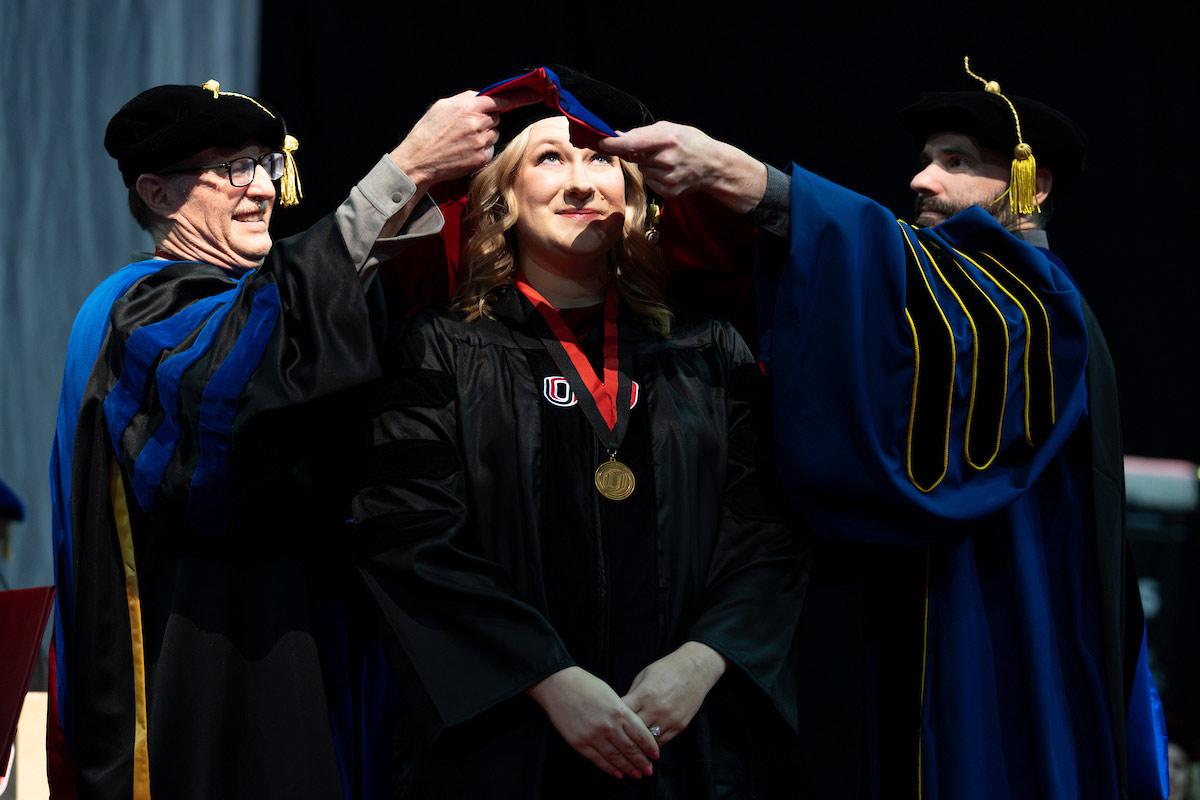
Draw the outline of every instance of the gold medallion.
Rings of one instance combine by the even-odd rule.
[[[596,469],[594,475],[594,484],[601,495],[611,500],[618,501],[626,499],[633,493],[636,483],[635,477],[632,471],[628,466],[612,457],[609,461],[603,462]]]

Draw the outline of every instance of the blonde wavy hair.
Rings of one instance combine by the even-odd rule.
[[[498,291],[503,287],[513,285],[517,267],[515,229],[518,216],[513,187],[516,171],[529,139],[529,127],[514,137],[507,147],[497,155],[472,180],[462,227],[470,233],[461,258],[467,272],[455,295],[453,307],[471,321],[484,317],[491,318]],[[635,164],[620,160],[620,166],[625,177],[625,217],[620,240],[609,253],[609,265],[623,300],[641,325],[664,337],[669,335],[672,316],[667,304],[668,278],[657,248],[647,241],[644,230],[647,211],[647,203],[643,177]]]

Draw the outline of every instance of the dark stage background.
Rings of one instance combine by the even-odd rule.
[[[1200,296],[1193,219],[1199,172],[1196,152],[1198,64],[1193,38],[1197,14],[1137,4],[1116,12],[1031,11],[1008,6],[894,4],[879,11],[848,3],[817,11],[770,12],[763,4],[730,3],[709,15],[690,5],[686,18],[640,4],[617,6],[558,5],[533,12],[436,3],[433,11],[363,2],[299,4],[265,0],[261,93],[279,107],[303,145],[298,155],[306,198],[301,207],[277,213],[276,236],[298,231],[338,204],[351,184],[399,140],[434,99],[515,75],[527,65],[565,63],[640,96],[658,117],[696,125],[780,167],[792,160],[910,217],[909,179],[916,166],[916,151],[894,115],[921,90],[978,88],[961,70],[963,54],[971,55],[973,71],[1000,82],[1004,92],[1036,97],[1070,114],[1089,137],[1088,167],[1081,183],[1059,207],[1049,227],[1052,245],[1072,269],[1104,328],[1118,369],[1128,453],[1200,461],[1200,427],[1193,421],[1197,389],[1194,306]]]

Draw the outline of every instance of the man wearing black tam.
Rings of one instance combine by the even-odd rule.
[[[434,183],[472,171],[490,158],[500,101],[466,92],[435,104],[396,148],[380,160],[336,211],[299,236],[273,243],[268,228],[276,200],[292,205],[302,196],[293,153],[298,147],[275,108],[211,81],[202,86],[158,86],[135,97],[110,120],[104,143],[121,170],[134,217],[153,237],[154,251],[108,277],[84,303],[71,332],[52,461],[57,599],[52,657],[49,770],[55,797],[193,798],[334,798],[353,790],[356,729],[334,680],[345,654],[319,636],[342,609],[336,576],[348,548],[344,531],[363,435],[360,402],[379,372],[365,292],[378,265],[414,239],[440,231],[442,217],[424,193]]]
[[[800,795],[827,798],[1122,798],[1165,796],[1165,736],[1157,694],[1147,668],[1143,617],[1125,540],[1122,454],[1112,365],[1104,340],[1073,279],[1047,245],[1046,208],[1075,182],[1083,168],[1084,142],[1068,118],[1037,102],[1003,95],[998,85],[979,79],[985,90],[928,94],[900,114],[921,149],[922,168],[910,183],[917,196],[915,225],[896,219],[880,205],[792,165],[787,176],[693,128],[660,122],[601,142],[604,149],[639,162],[651,186],[669,198],[702,191],[752,220],[761,231],[757,293],[762,358],[772,383],[780,471],[795,504],[825,541],[816,556],[799,642],[807,658],[800,693],[801,740],[795,762]],[[702,206],[688,199],[668,203],[660,228],[665,248],[688,248],[685,234],[706,229],[685,218]]]

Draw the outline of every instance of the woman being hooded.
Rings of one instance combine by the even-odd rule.
[[[666,275],[646,233],[647,199],[637,167],[584,145],[607,121],[624,130],[649,120],[638,100],[580,74],[540,69],[493,88],[543,91],[549,100],[502,117],[501,152],[472,180],[462,261],[466,271],[451,313],[419,315],[390,343],[385,360],[386,388],[374,420],[372,477],[355,502],[355,548],[359,567],[383,615],[385,644],[401,696],[399,791],[413,797],[760,797],[796,720],[791,646],[806,581],[807,549],[789,526],[770,471],[769,438],[759,427],[766,385],[755,359],[732,326],[711,320],[682,321],[665,305]]]

